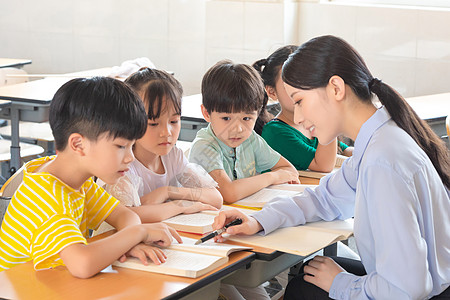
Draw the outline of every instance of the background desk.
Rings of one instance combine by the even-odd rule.
[[[0,58],[0,68],[5,68],[9,67],[22,68],[24,65],[31,64],[32,61],[29,59],[18,59],[4,58]]]
[[[57,90],[65,83],[70,80],[77,77],[104,76],[110,73],[111,67],[91,70],[64,74],[33,81],[17,84],[4,86],[0,87],[0,99],[11,101],[11,105],[0,112],[0,118],[7,119],[11,119],[11,160],[10,164],[11,172],[11,176],[20,166],[20,153],[19,140],[20,136],[19,129],[19,121],[40,122],[48,121],[48,109],[52,99]]]
[[[445,119],[450,113],[450,93],[441,93],[443,94],[438,94],[422,96],[416,97],[406,98],[406,100],[411,106],[421,119],[425,120],[431,126],[433,130],[438,136],[442,136],[446,135]]]
[[[231,254],[227,264],[201,277],[195,279],[182,277],[165,275],[123,268],[113,267],[119,273],[101,273],[89,279],[77,279],[70,274],[65,267],[59,267],[54,269],[34,271],[31,261],[7,270],[0,272],[0,298],[13,299],[72,299],[76,300],[93,299],[177,299],[184,297],[195,299],[205,299],[205,294],[208,295],[208,288],[218,289],[221,279],[236,270],[244,267],[253,261],[255,253],[240,251]],[[107,233],[98,237],[104,237]]]

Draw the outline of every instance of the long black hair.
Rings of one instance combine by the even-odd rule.
[[[283,81],[292,86],[301,89],[308,90],[327,86],[329,79],[335,75],[340,76],[352,90],[358,98],[365,102],[371,102],[374,93],[385,107],[396,124],[411,136],[416,143],[420,146],[430,159],[446,187],[450,189],[450,163],[449,152],[442,141],[432,130],[425,121],[421,120],[408,103],[390,86],[378,79],[373,77],[362,58],[355,49],[343,40],[334,36],[322,36],[310,40],[301,46],[288,58],[283,67],[282,75]]]

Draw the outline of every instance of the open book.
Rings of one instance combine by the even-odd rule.
[[[214,221],[214,218],[218,215],[219,211],[206,210],[201,212],[190,214],[181,214],[170,218],[163,221],[162,222],[172,227],[178,231],[186,232],[190,233],[203,234],[213,231],[212,225]],[[237,209],[246,214],[254,213],[256,211],[243,208],[232,207],[225,205],[222,208],[222,210],[233,209]]]
[[[227,263],[229,254],[236,251],[251,249],[251,247],[238,246],[221,243],[216,243],[211,240],[199,245],[194,245],[196,240],[182,236],[183,244],[179,244],[175,242],[170,246],[163,250],[167,257],[166,262],[158,265],[151,262],[147,265],[143,265],[139,259],[135,258],[129,258],[123,263],[117,261],[112,264],[115,266],[158,273],[169,275],[173,275],[185,277],[196,278],[201,276]]]
[[[275,198],[279,196],[292,196],[303,192],[307,188],[313,188],[317,185],[293,184],[281,184],[277,185],[274,185],[264,188],[253,194],[249,196],[237,201],[232,204],[232,206],[242,207],[257,208],[261,208],[267,203]]]
[[[319,250],[338,241],[347,239],[353,235],[353,219],[349,219],[344,221],[340,220],[327,222],[325,221],[313,222],[293,227],[280,228],[265,236],[260,235],[244,236],[233,236],[225,235],[229,240],[236,241],[251,245],[274,249],[280,251],[302,256],[307,256],[314,253]]]
[[[299,176],[301,176],[311,178],[315,178],[319,179],[325,176],[338,170],[342,165],[345,160],[350,158],[339,154],[337,154],[335,167],[334,168],[330,173],[326,172],[321,172],[309,170],[310,169],[304,170],[298,170]]]

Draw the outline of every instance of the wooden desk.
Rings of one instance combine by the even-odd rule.
[[[30,64],[31,64],[32,61],[29,59],[18,59],[4,58],[0,58],[0,68],[12,67],[21,68],[25,65]]]
[[[299,179],[302,184],[314,185],[318,185],[320,181],[320,179],[315,178],[311,178],[307,177],[299,176]]]
[[[194,294],[192,299],[198,299],[202,297],[200,293],[210,285],[219,285],[222,278],[252,262],[255,256],[252,252],[240,251],[231,254],[227,264],[201,277],[195,279],[175,276],[163,275],[154,273],[123,268],[113,267],[118,273],[100,273],[89,279],[79,279],[72,276],[65,267],[58,267],[54,269],[34,271],[31,261],[4,271],[0,273],[0,298],[13,299],[72,299],[76,300],[85,299],[103,299],[107,298],[114,299],[177,299]],[[103,237],[109,233],[99,236]]]

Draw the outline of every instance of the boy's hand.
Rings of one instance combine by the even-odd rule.
[[[292,171],[281,168],[271,172],[273,176],[273,180],[272,184],[281,184],[286,183],[295,184],[299,184],[300,182],[298,177],[298,173],[293,173]]]
[[[257,221],[257,220],[252,217],[248,216],[241,212],[237,210],[227,210],[225,211],[221,211],[218,216],[214,218],[213,229],[216,230],[222,228],[227,224],[232,221],[238,218],[242,219],[242,224],[233,226],[227,228],[226,233],[234,235],[242,234],[243,235],[251,235],[256,233],[263,229],[261,225]],[[216,242],[222,242],[223,240],[221,235],[214,238]]]
[[[145,224],[139,225],[144,228],[146,235],[142,242],[149,244],[150,243],[154,243],[160,246],[165,247],[169,246],[172,242],[174,237],[179,243],[182,243],[182,239],[176,231],[176,230],[162,223],[155,223],[151,224]]]
[[[155,247],[142,243],[140,243],[129,250],[126,254],[122,255],[119,259],[120,262],[124,262],[127,256],[135,257],[139,259],[144,265],[148,265],[148,257],[154,264],[158,265],[165,262],[167,257],[161,248]]]

